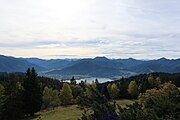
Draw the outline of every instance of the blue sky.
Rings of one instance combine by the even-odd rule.
[[[106,56],[110,58],[126,58],[131,57],[139,59],[154,59],[162,57],[173,58],[180,58],[180,1],[178,0],[102,0],[0,0],[0,17],[1,15],[0,24],[0,54],[19,57],[26,57],[55,58],[82,58],[100,56]]]

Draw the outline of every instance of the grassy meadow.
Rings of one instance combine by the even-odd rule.
[[[84,111],[82,111],[76,107],[78,106],[76,105],[70,105],[72,106],[62,107],[58,107],[53,110],[44,110],[40,112],[39,112],[34,116],[30,118],[24,120],[76,120],[81,117],[81,116],[83,112]],[[122,100],[118,100],[116,101],[118,105],[122,106],[120,107],[125,107],[126,104],[131,104],[135,101],[131,100],[123,99]]]
[[[40,112],[39,112],[34,116],[30,118],[26,119],[27,120],[77,120],[82,115],[82,111],[78,109],[77,110],[77,105],[70,105],[72,106],[62,107],[58,107],[53,110],[44,110]]]
[[[116,103],[123,108],[127,106],[125,105],[129,105],[134,103],[135,101],[136,100],[123,99],[121,100],[116,100]]]

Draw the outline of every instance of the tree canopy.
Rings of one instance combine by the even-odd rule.
[[[63,105],[67,105],[71,103],[72,102],[73,94],[72,96],[72,91],[68,83],[64,83],[61,91],[60,92],[60,96],[61,104]]]
[[[136,82],[137,81],[131,81],[128,87],[128,91],[132,98],[137,98],[139,94],[138,90],[138,86]]]

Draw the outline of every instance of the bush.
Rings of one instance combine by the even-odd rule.
[[[143,119],[150,120],[179,120],[180,118],[180,113],[179,115],[180,107],[180,101],[179,103],[180,97],[180,92],[175,85],[168,83],[166,83],[162,85],[157,89],[155,89],[147,90],[143,95],[142,93],[139,97],[139,103],[134,103],[133,105],[127,106],[129,108],[120,109],[120,114],[122,118],[122,120],[145,120]]]

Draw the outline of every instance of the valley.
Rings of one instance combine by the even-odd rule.
[[[34,67],[37,71],[40,76],[45,76],[61,80],[65,80],[70,79],[74,76],[75,76],[77,80],[83,79],[96,78],[105,78],[115,80],[117,80],[123,77],[127,77],[144,73],[157,72],[175,73],[180,71],[180,59],[170,59],[162,58],[154,60],[137,60],[132,58],[124,59],[111,59],[104,57],[87,58],[83,59],[51,59],[47,60],[36,58],[18,58],[0,55],[0,72],[22,72],[29,67]]]

